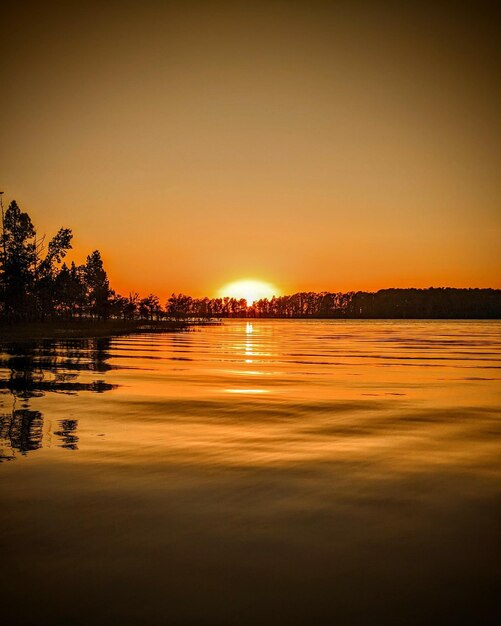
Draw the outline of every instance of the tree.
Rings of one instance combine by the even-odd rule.
[[[106,319],[109,317],[111,302],[111,297],[113,293],[109,285],[109,281],[103,263],[100,252],[97,250],[88,256],[83,271],[87,293],[90,314],[101,319]]]
[[[36,248],[34,239],[36,234],[35,229],[28,214],[21,211],[16,201],[12,201],[6,211],[3,222],[2,245],[4,252],[2,260],[1,276],[3,313],[7,319],[14,320],[25,318],[30,310],[30,297],[32,293],[33,281],[33,271],[36,259]]]
[[[193,301],[191,297],[181,294],[177,295],[173,294],[168,300],[166,306],[166,310],[168,315],[177,319],[186,318],[191,311],[191,306]]]
[[[153,320],[155,316],[157,320],[158,320],[162,312],[162,308],[158,297],[154,294],[150,294],[145,298],[141,299],[139,305],[139,312],[140,318],[144,318],[149,320]]]
[[[67,228],[61,228],[55,236],[50,240],[45,257],[41,259],[41,253],[44,248],[43,243],[36,247],[36,254],[34,272],[34,289],[37,311],[37,317],[43,318],[54,313],[56,306],[61,305],[60,299],[63,294],[58,293],[65,283],[65,279],[70,280],[69,271],[66,266],[60,270],[56,267],[66,255],[67,251],[72,248],[71,241],[73,236],[71,230]],[[63,276],[58,281],[58,276],[63,271]]]

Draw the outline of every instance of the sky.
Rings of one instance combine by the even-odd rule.
[[[371,290],[389,287],[501,287],[500,126],[500,61],[494,4],[331,1],[177,2],[49,2],[8,2],[3,6],[0,48],[1,111],[0,122],[0,181],[6,203],[14,199],[31,215],[39,231],[50,235],[61,226],[72,228],[75,238],[70,258],[80,262],[97,247],[102,253],[112,284],[119,292],[158,293],[162,298],[174,292],[214,296],[225,283],[241,279],[267,280],[280,292]]]

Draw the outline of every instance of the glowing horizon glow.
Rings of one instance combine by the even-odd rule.
[[[111,286],[119,293],[157,294],[163,302],[174,292],[200,298],[217,293],[225,283],[244,278],[276,281],[280,293],[374,291],[385,288],[469,287],[501,288],[499,155],[498,122],[499,79],[494,52],[498,50],[497,12],[455,4],[453,13],[447,3],[403,2],[396,12],[393,2],[234,2],[195,2],[122,2],[118,12],[112,3],[79,2],[72,10],[69,3],[46,3],[34,14],[25,7],[38,4],[9,2],[2,14],[2,103],[0,168],[5,209],[14,198],[41,232],[56,233],[62,227],[71,228],[75,237],[65,262],[80,265],[93,250],[100,249]]]
[[[239,299],[243,298],[247,301],[247,305],[250,306],[256,301],[265,298],[271,298],[280,294],[274,285],[263,281],[248,279],[246,280],[240,280],[229,283],[220,289],[218,293],[219,297],[229,297]]]

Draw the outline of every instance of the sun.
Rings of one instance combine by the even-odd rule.
[[[218,293],[219,297],[229,297],[239,299],[243,298],[247,301],[247,305],[252,305],[255,301],[266,298],[269,299],[279,294],[275,286],[269,283],[257,280],[239,280],[234,282],[229,283],[220,289]]]

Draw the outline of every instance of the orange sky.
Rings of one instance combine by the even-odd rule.
[[[40,230],[50,233],[62,225],[73,228],[76,260],[98,247],[103,253],[113,286],[121,291],[157,292],[162,298],[174,291],[213,296],[223,284],[243,277],[272,281],[281,291],[375,289],[392,286],[501,286],[499,155],[499,59],[494,16],[477,1],[470,9],[438,10],[436,3],[350,2],[185,2],[58,3],[12,3],[2,20],[2,93],[0,182],[8,200],[15,198],[31,214]]]

